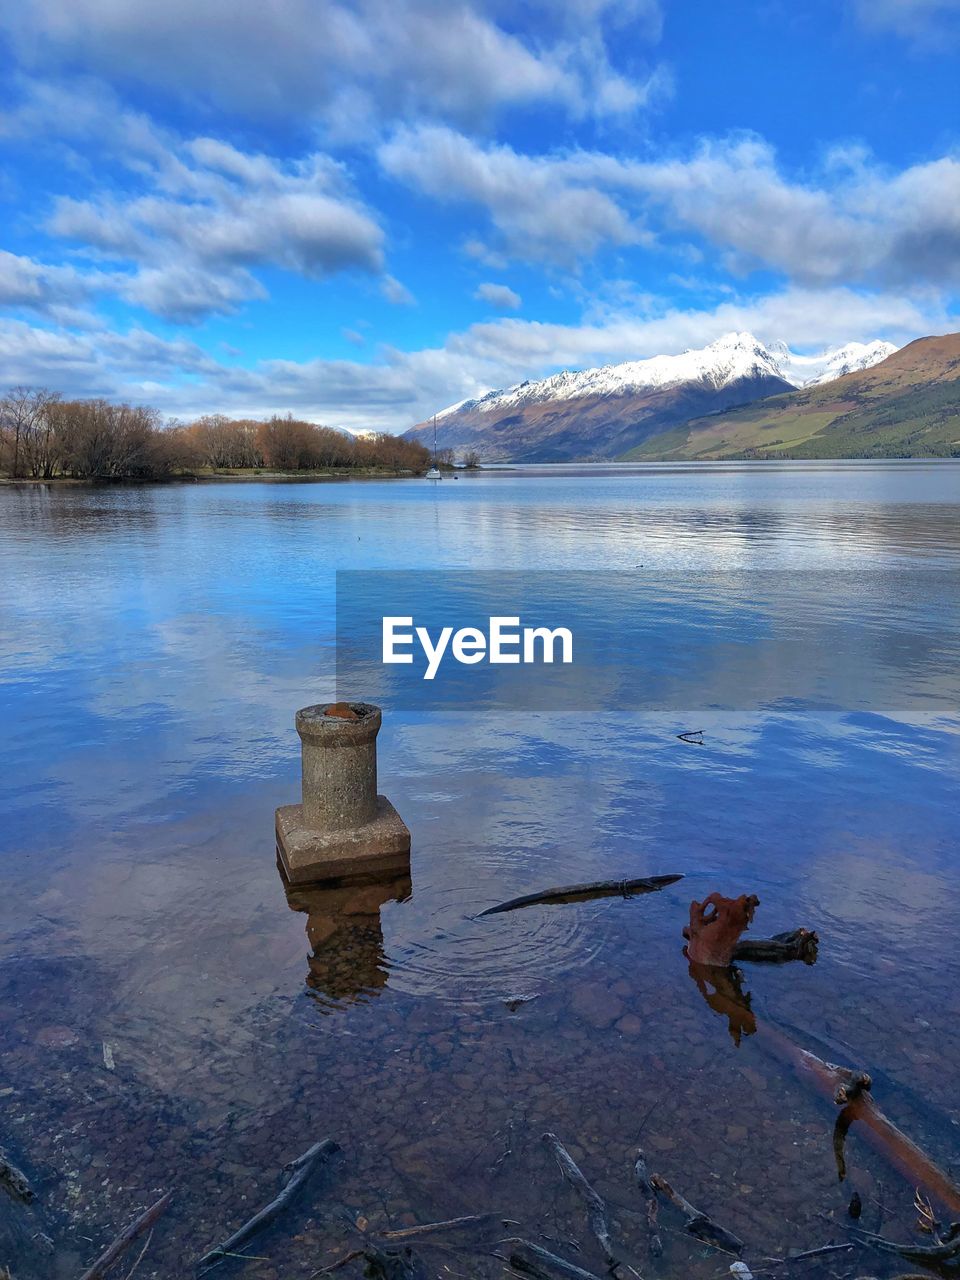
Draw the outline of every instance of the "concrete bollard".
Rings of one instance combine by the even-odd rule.
[[[376,816],[377,798],[376,739],[383,721],[379,707],[358,703],[349,707],[357,718],[353,720],[329,713],[327,707],[320,705],[307,707],[297,712],[296,727],[302,743],[302,805],[304,824],[314,829],[330,831],[348,830],[369,823]]]
[[[360,875],[378,875],[403,871],[409,866],[410,833],[387,797],[377,794],[376,739],[383,721],[380,708],[364,702],[313,705],[297,712],[296,727],[301,739],[302,767],[302,803],[283,807],[276,810],[277,853],[282,868],[290,884],[300,884]]]

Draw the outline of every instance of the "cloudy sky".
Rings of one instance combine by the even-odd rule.
[[[960,329],[960,0],[322,0],[0,0],[0,388],[17,382],[152,403],[170,416],[288,412],[347,427],[400,430],[449,403],[528,376],[699,346],[736,327],[807,351],[854,338],[895,340]]]

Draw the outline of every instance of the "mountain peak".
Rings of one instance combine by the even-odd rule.
[[[719,350],[735,348],[757,349],[763,346],[754,335],[746,331],[730,331],[714,341],[704,350]]]
[[[583,426],[587,413],[623,428],[624,419],[634,423],[633,430],[647,432],[648,406],[656,404],[658,413],[691,416],[694,399],[701,414],[834,378],[879,362],[895,349],[888,343],[850,343],[817,356],[795,355],[783,341],[764,346],[751,332],[734,330],[720,336],[707,346],[671,355],[659,355],[579,371],[563,370],[540,380],[529,380],[453,405],[437,414],[443,444],[457,449],[479,447],[485,457],[557,457],[610,456],[617,443],[616,431],[608,430],[608,439],[593,439]],[[524,439],[528,430],[537,437],[535,456]],[[429,421],[411,429],[414,436],[430,427]],[[559,432],[563,442],[550,438]]]

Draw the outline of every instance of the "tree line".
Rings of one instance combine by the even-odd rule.
[[[98,399],[69,400],[49,390],[17,387],[0,399],[0,472],[14,478],[54,479],[64,477],[86,480],[157,480],[211,470],[265,470],[287,472],[322,470],[378,470],[399,473],[424,471],[430,464],[430,452],[420,443],[382,432],[353,438],[336,430],[290,417],[274,416],[266,420],[230,418],[212,414],[188,423],[174,422],[165,425],[156,409]]]

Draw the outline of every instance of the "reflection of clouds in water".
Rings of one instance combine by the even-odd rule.
[[[0,492],[4,590],[0,658],[20,720],[0,753],[0,784],[25,813],[44,804],[43,818],[4,832],[23,856],[6,864],[17,882],[2,911],[16,925],[38,908],[54,920],[28,943],[96,957],[116,978],[112,1018],[121,1054],[138,1054],[146,1070],[189,1089],[190,1069],[248,1045],[244,1020],[262,1004],[282,1011],[303,986],[307,951],[302,925],[278,894],[270,826],[274,804],[294,798],[298,777],[294,709],[326,695],[335,568],[437,566],[685,568],[879,565],[907,556],[924,565],[960,551],[955,476],[927,467],[915,501],[887,503],[891,470],[798,468],[784,481],[750,470],[674,470],[601,480],[480,477],[431,495],[414,483],[287,489],[190,487],[59,495],[33,520]],[[770,928],[827,922],[825,954],[854,965],[865,931],[881,924],[916,964],[947,927],[937,907],[952,891],[958,721],[914,705],[894,722],[875,716],[748,715],[683,709],[710,696],[706,673],[694,669],[672,716],[400,714],[390,706],[380,744],[381,782],[414,832],[413,899],[381,910],[389,989],[478,1000],[534,993],[598,953],[646,954],[651,939],[675,938],[677,901],[715,889],[760,890]],[[685,870],[679,898],[657,895],[625,910],[599,902],[481,922],[469,918],[486,904],[564,881]],[[849,612],[867,619],[897,606],[867,573]],[[917,639],[878,658],[942,682]],[[78,827],[51,852],[51,825],[63,813]],[[704,748],[676,742],[676,731],[704,727]],[[910,494],[920,472],[896,470],[897,492]],[[856,663],[858,648],[847,636],[844,661]]]
[[[735,573],[660,573],[362,572],[339,576],[338,681],[341,697],[359,688],[390,707],[441,710],[450,707],[600,711],[621,708],[647,711],[692,707],[751,708],[814,705],[884,711],[916,704],[934,713],[953,712],[960,701],[960,635],[960,576],[955,572],[758,572]],[[518,626],[568,627],[573,635],[573,665],[461,665],[448,650],[431,681],[423,679],[426,660],[421,643],[411,637],[411,663],[385,666],[381,661],[381,618],[384,613],[410,618],[434,637],[465,625],[486,628],[489,615],[519,618]]]
[[[610,756],[611,730],[603,717],[590,722],[578,716],[480,714],[465,717],[444,715],[397,727],[390,758],[396,761],[407,803],[420,802],[414,828],[414,892],[386,943],[392,987],[453,1000],[490,1000],[537,993],[597,956],[609,937],[603,903],[538,909],[483,920],[475,919],[481,909],[521,893],[604,877],[630,877],[660,870],[654,851],[659,795],[655,783],[643,780],[647,817],[644,833],[610,840],[624,793],[637,794],[637,783],[619,753]]]
[[[286,910],[270,840],[271,793],[264,791],[198,818],[131,827],[76,850],[70,862],[45,868],[36,907],[51,923],[28,943],[30,951],[42,954],[82,954],[111,979],[102,999],[102,1035],[113,1043],[117,1060],[126,1070],[131,1065],[159,1087],[174,1094],[202,1096],[218,1059],[247,1053],[255,1039],[242,1025],[249,1012],[271,1002],[279,1013],[300,988],[306,947],[301,922]]]
[[[957,930],[954,919],[944,920],[944,872],[925,868],[912,849],[849,832],[843,837],[833,836],[809,863],[805,888],[810,901],[817,906],[833,957],[853,969],[875,970],[878,956],[890,959],[916,946],[917,938],[925,938],[926,966],[939,964],[934,957],[952,954]],[[917,830],[918,842],[923,841],[923,830]]]

